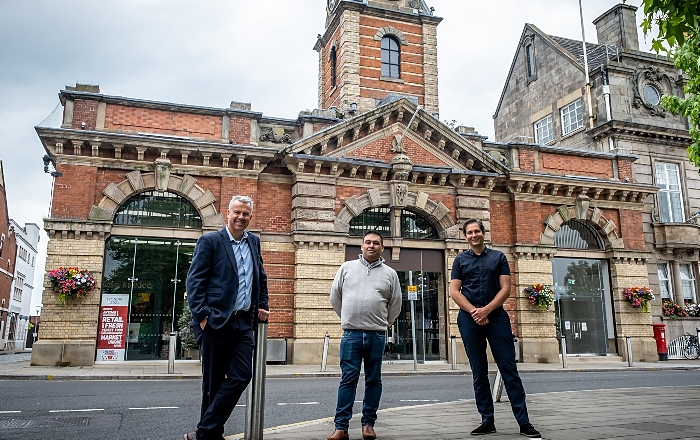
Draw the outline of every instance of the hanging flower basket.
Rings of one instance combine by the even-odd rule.
[[[684,317],[688,316],[687,312],[680,306],[674,302],[670,300],[663,300],[662,307],[662,311],[663,315],[668,317],[673,320],[679,317]]]
[[[548,310],[551,306],[553,302],[553,292],[549,286],[543,284],[537,283],[539,284],[534,284],[525,288],[524,291],[528,296],[528,300],[531,304],[539,307],[544,310]]]
[[[623,297],[630,303],[633,308],[640,308],[644,312],[649,312],[649,301],[653,300],[654,296],[651,291],[648,287],[636,287],[626,288],[623,291]]]
[[[64,305],[68,298],[78,299],[83,297],[93,290],[96,284],[95,277],[86,270],[80,270],[76,267],[60,267],[57,269],[51,270],[48,274],[48,278],[51,285],[51,289],[58,294],[59,302]]]

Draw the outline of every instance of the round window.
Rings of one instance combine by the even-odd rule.
[[[648,84],[643,88],[644,98],[650,105],[658,105],[660,102],[660,94],[656,87]]]

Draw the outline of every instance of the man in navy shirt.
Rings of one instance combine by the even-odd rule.
[[[450,285],[450,296],[460,308],[457,322],[473,374],[473,383],[477,408],[482,418],[482,424],[472,431],[471,435],[482,435],[496,432],[494,417],[494,406],[488,376],[488,364],[486,352],[486,341],[490,347],[493,357],[504,380],[506,390],[515,417],[520,427],[520,434],[533,438],[541,438],[539,433],[529,422],[525,399],[526,395],[517,370],[513,340],[509,316],[502,306],[510,295],[511,286],[509,265],[504,254],[498,250],[485,248],[484,239],[484,225],[479,219],[471,218],[466,221],[463,227],[465,237],[469,244],[470,249],[458,255],[453,264]]]

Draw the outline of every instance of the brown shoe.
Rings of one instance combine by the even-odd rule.
[[[327,437],[326,440],[349,440],[349,436],[347,431],[341,430],[336,429],[331,436]],[[364,433],[364,429],[363,427],[363,431]]]
[[[376,438],[376,434],[373,428],[373,426],[367,425],[363,425],[362,428],[362,436],[364,440],[375,440]]]
[[[195,432],[192,432],[184,434],[184,440],[196,440],[196,434]]]

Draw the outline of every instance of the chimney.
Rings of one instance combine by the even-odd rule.
[[[598,45],[611,45],[630,50],[639,51],[638,27],[637,26],[635,13],[637,8],[633,6],[625,4],[618,4],[607,11],[593,21],[597,31]]]

